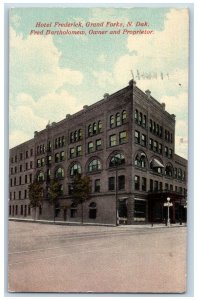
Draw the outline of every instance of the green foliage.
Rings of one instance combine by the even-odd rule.
[[[29,196],[30,202],[30,206],[34,208],[41,206],[43,201],[43,184],[39,182],[34,181],[36,182],[31,183],[28,188],[29,190]]]
[[[50,204],[55,205],[58,198],[60,194],[60,185],[58,181],[57,180],[54,180],[50,181],[50,183],[48,193],[48,200]]]
[[[91,181],[89,177],[87,176],[82,177],[80,174],[79,174],[74,177],[71,188],[72,188],[72,193],[73,201],[77,204],[81,203],[81,204],[88,200],[90,198],[91,190]]]

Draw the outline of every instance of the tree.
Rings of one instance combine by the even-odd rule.
[[[77,174],[73,179],[72,185],[71,185],[73,201],[76,205],[81,204],[81,218],[83,224],[83,203],[87,201],[90,197],[91,191],[91,181],[89,177],[87,176],[82,177],[81,174]]]
[[[35,220],[36,218],[36,208],[42,206],[43,200],[43,193],[44,189],[43,188],[43,184],[40,182],[35,181],[29,185],[28,190],[29,188],[29,192],[30,206],[34,208],[35,208]]]
[[[57,202],[59,195],[60,197],[60,185],[58,181],[57,180],[54,180],[50,181],[48,192],[48,200],[51,205],[53,205],[54,211],[54,222],[55,220],[55,214],[56,208],[58,201]]]

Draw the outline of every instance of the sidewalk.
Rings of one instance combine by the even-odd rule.
[[[146,228],[150,229],[157,228],[167,228],[182,227],[186,227],[187,225],[186,223],[182,223],[182,225],[178,224],[180,223],[171,224],[170,227],[166,226],[166,225],[161,223],[159,224],[153,224],[153,225],[149,223],[147,224],[140,224],[122,225],[124,224],[119,225],[116,227],[115,224],[111,224],[93,223],[82,223],[84,224],[77,222],[59,221],[47,220],[36,220],[32,219],[16,218],[9,218],[9,221],[26,222],[36,223],[45,224],[55,225],[72,226],[102,226],[107,227],[122,228],[128,228],[132,229],[139,228]]]

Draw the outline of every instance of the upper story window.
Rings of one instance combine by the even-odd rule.
[[[88,143],[88,153],[90,153],[94,151],[94,145],[92,141]]]
[[[88,127],[88,136],[91,136],[92,134],[92,125],[91,123]]]
[[[116,116],[116,126],[120,126],[121,124],[121,120],[120,113],[117,113]]]
[[[122,144],[127,142],[127,135],[126,131],[123,131],[119,133],[119,143]]]
[[[122,112],[122,124],[126,123],[127,118],[127,114],[125,110]]]
[[[66,152],[62,151],[60,153],[60,161],[64,161],[65,157],[65,153]]]
[[[173,168],[171,164],[169,163],[168,163],[165,168],[165,175],[171,177],[173,176]]]
[[[146,168],[146,155],[143,153],[138,153],[135,158],[135,166],[143,168]]]
[[[57,153],[55,155],[55,163],[58,163],[60,159],[60,155],[61,154]]]
[[[182,169],[180,168],[178,168],[178,179],[182,180]]]
[[[137,108],[135,111],[135,122],[138,123],[139,115]]]
[[[44,173],[41,171],[40,171],[37,176],[37,180],[40,182],[44,181]]]
[[[101,170],[101,162],[99,160],[95,159],[91,161],[88,166],[88,171],[91,172],[97,171]]]
[[[142,123],[142,125],[145,129],[146,125],[146,115],[144,115],[143,118]]]
[[[76,148],[76,156],[78,157],[82,155],[82,146],[80,145],[79,144]]]
[[[115,146],[117,144],[116,135],[114,134],[109,136],[109,141],[110,147]]]
[[[145,147],[146,147],[146,135],[142,134],[141,139],[141,145]]]
[[[135,131],[135,143],[139,143],[138,144],[140,143],[140,132],[139,131]]]
[[[112,129],[115,125],[115,118],[113,114],[111,117],[110,115],[110,126]]]
[[[24,159],[23,158],[23,154],[21,152],[20,154],[20,160]]]
[[[55,178],[59,179],[60,178],[64,178],[64,169],[60,167],[55,171]]]
[[[168,147],[166,145],[164,151],[165,149],[164,153],[165,151],[165,156],[168,157]]]
[[[75,156],[75,148],[70,148],[70,158],[74,158]]]
[[[112,156],[110,160],[109,167],[116,167],[122,165],[126,164],[125,163],[125,158],[123,154],[119,153],[115,154],[117,155]]]
[[[28,151],[26,151],[26,158],[28,158],[29,154],[28,156]]]
[[[140,188],[140,177],[136,175],[134,177],[135,190],[139,190]]]
[[[150,167],[153,172],[160,174],[162,174],[162,171],[164,167],[163,162],[158,158],[157,157],[153,158],[150,162]]]
[[[76,163],[71,167],[70,172],[70,176],[74,176],[78,174],[81,174],[81,167],[79,163]]]
[[[96,140],[96,150],[100,150],[102,147],[102,143],[101,139],[97,139],[99,140]]]
[[[94,183],[94,192],[100,192],[100,179],[96,179]]]
[[[88,136],[90,136],[100,133],[102,130],[102,121],[100,120],[97,122],[92,123],[94,124],[89,124],[88,127]]]
[[[96,123],[93,123],[93,134],[94,136],[97,132],[97,127]]]
[[[100,119],[98,122],[98,131],[101,132],[102,130],[102,123]]]

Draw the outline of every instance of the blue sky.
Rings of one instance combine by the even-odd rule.
[[[137,86],[144,90],[150,89],[153,96],[160,102],[165,102],[167,111],[176,114],[176,152],[187,158],[188,78],[188,13],[187,9],[163,8],[130,8],[126,9],[116,8],[16,8],[10,10],[10,102],[10,148],[33,137],[33,131],[44,129],[48,122],[58,121],[64,118],[66,114],[78,111],[86,104],[91,104],[103,98],[104,92],[113,93],[127,85],[133,74],[137,76],[137,70],[142,74],[153,72],[157,75],[157,79],[136,78]],[[101,35],[72,36],[64,35],[48,36],[29,35],[30,31],[35,28],[36,22],[48,23],[57,21],[62,23],[80,21],[84,24],[88,22],[121,22],[125,24],[129,21],[149,22],[149,27],[142,27],[130,28],[130,30],[149,29],[155,32],[151,35]],[[90,29],[101,30],[101,28],[85,28],[87,33]],[[163,81],[161,76],[163,72]]]

